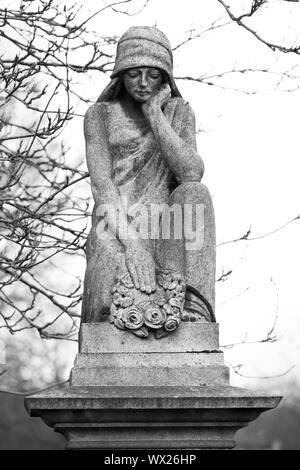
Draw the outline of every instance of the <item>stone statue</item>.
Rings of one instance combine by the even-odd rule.
[[[219,349],[218,325],[214,316],[215,257],[215,233],[212,201],[206,187],[201,183],[204,167],[196,148],[194,113],[181,96],[175,84],[172,71],[172,51],[166,36],[154,27],[133,27],[120,38],[112,80],[96,102],[86,113],[85,126],[87,158],[94,201],[91,230],[87,242],[87,263],[78,353],[67,384],[25,398],[26,408],[32,416],[41,416],[45,422],[66,437],[68,449],[203,449],[228,449],[234,447],[234,433],[262,412],[277,406],[281,398],[229,386],[229,368],[224,365],[223,353]]]
[[[116,59],[111,81],[94,104],[87,111],[84,124],[87,163],[90,173],[92,192],[95,203],[92,218],[92,226],[86,246],[87,265],[85,279],[82,315],[82,323],[111,321],[117,328],[130,330],[135,335],[146,338],[153,331],[157,339],[175,331],[181,321],[215,322],[214,309],[215,262],[215,232],[213,206],[208,190],[201,182],[204,170],[203,162],[197,151],[194,113],[190,105],[182,98],[173,78],[173,59],[171,46],[165,35],[157,27],[131,27],[118,42]]]

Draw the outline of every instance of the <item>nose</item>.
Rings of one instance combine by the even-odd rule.
[[[147,85],[147,80],[146,71],[141,71],[140,78],[140,86],[142,87],[146,87]]]

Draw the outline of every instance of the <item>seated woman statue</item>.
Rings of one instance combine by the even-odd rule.
[[[111,81],[100,96],[97,102],[88,109],[84,123],[87,162],[90,173],[92,192],[95,203],[92,218],[92,226],[86,246],[87,265],[85,278],[82,317],[82,322],[98,322],[110,320],[117,328],[129,330],[140,337],[147,337],[151,331],[159,338],[175,330],[182,321],[214,321],[215,249],[215,235],[213,205],[208,190],[201,182],[204,170],[203,161],[197,152],[194,114],[189,104],[181,97],[173,77],[173,59],[171,46],[165,35],[157,27],[131,27],[118,42],[116,59]]]

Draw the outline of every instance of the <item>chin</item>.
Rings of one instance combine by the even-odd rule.
[[[147,102],[147,100],[148,102],[150,97],[145,97],[145,98],[138,96],[136,97],[134,97],[136,102],[141,103],[142,103],[142,104]]]

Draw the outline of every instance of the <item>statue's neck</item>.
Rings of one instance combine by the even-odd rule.
[[[126,93],[124,97],[120,100],[121,105],[123,108],[127,116],[132,119],[140,119],[144,118],[144,113],[143,115],[141,104],[142,106],[142,104],[133,99],[130,95]]]

